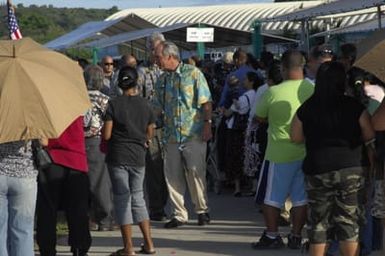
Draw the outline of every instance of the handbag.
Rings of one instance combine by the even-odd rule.
[[[47,150],[41,146],[39,142],[38,141],[34,141],[32,144],[33,156],[35,165],[38,170],[42,170],[47,168],[48,167],[52,164],[52,160]]]
[[[248,125],[249,116],[250,110],[250,101],[247,95],[245,95],[246,99],[247,99],[248,105],[249,110],[244,114],[239,114],[238,112],[234,112],[233,115],[234,120],[233,123],[232,129],[236,130],[240,130],[245,131]]]

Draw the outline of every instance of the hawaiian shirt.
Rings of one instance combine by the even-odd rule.
[[[0,145],[0,175],[11,177],[22,178],[27,178],[36,179],[38,172],[34,166],[32,150],[31,145],[31,141],[26,142],[24,141],[14,141],[16,142],[2,143]]]
[[[211,94],[206,80],[202,72],[194,66],[181,63],[175,72],[166,72],[161,75],[156,84],[155,92],[154,105],[157,109],[162,109],[164,121],[163,132],[163,143],[182,143],[193,140],[201,140],[204,122],[203,110],[202,105],[211,101]]]
[[[88,93],[92,106],[92,108],[88,110],[83,119],[84,121],[84,134],[86,138],[97,136],[101,136],[101,131],[104,124],[103,119],[105,113],[108,105],[109,97],[101,92],[96,90],[92,90],[87,92]]]

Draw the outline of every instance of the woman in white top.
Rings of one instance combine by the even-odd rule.
[[[241,196],[240,180],[243,175],[244,157],[244,144],[245,132],[247,127],[251,105],[256,95],[256,89],[263,84],[263,81],[256,72],[248,72],[244,81],[244,87],[247,91],[236,100],[233,100],[233,103],[229,110],[224,114],[231,117],[227,122],[227,143],[227,151],[226,153],[227,159],[232,159],[226,163],[226,173],[229,180],[234,182],[235,187],[234,196],[238,197]]]
[[[247,177],[254,178],[252,192],[254,193],[256,189],[256,180],[257,174],[260,169],[262,163],[267,142],[267,124],[259,124],[255,118],[255,109],[257,104],[260,100],[262,96],[269,87],[276,85],[282,82],[282,77],[280,67],[280,63],[277,61],[271,64],[267,70],[267,79],[266,83],[258,87],[256,91],[254,99],[251,103],[251,108],[249,116],[249,121],[245,137],[245,145],[244,168],[245,173]]]

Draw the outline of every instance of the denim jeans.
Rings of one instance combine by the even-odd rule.
[[[142,222],[144,220],[148,220],[149,218],[144,198],[143,186],[145,171],[145,167],[136,167],[125,165],[115,165],[109,164],[108,168],[112,184],[114,206],[116,217],[116,221],[119,225],[123,225]]]
[[[34,218],[37,190],[37,184],[36,179],[9,177],[4,175],[0,175],[0,256],[34,256],[33,232]]]

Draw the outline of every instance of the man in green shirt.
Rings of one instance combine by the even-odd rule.
[[[252,244],[254,249],[278,248],[282,248],[284,245],[278,231],[278,219],[280,210],[284,205],[285,201],[289,195],[293,204],[292,212],[293,218],[293,228],[288,237],[288,247],[294,249],[299,249],[301,246],[301,233],[306,217],[306,206],[307,202],[304,184],[304,176],[302,172],[302,161],[305,155],[305,149],[303,145],[294,144],[290,140],[290,126],[292,119],[300,105],[313,94],[314,87],[310,82],[304,79],[303,69],[305,64],[305,60],[303,56],[299,51],[289,50],[282,55],[282,73],[284,80],[281,84],[269,88],[262,97],[261,101],[257,104],[256,115],[260,122],[268,122],[269,126],[268,131],[268,143],[265,158],[260,177],[257,192],[257,201],[263,204],[263,210],[265,221],[267,228],[260,240]]]

